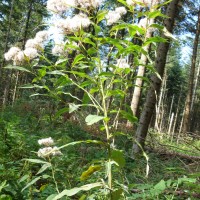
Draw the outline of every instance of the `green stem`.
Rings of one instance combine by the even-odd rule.
[[[55,171],[52,163],[50,159],[49,160],[50,164],[51,162],[51,167],[52,177],[55,184],[56,190],[59,195],[60,192],[59,191],[57,182],[55,178]]]

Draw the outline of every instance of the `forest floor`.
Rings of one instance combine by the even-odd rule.
[[[18,200],[29,199],[45,199],[54,190],[53,184],[49,178],[49,172],[43,169],[42,178],[29,184],[38,174],[37,174],[41,167],[41,163],[29,163],[26,159],[39,159],[36,154],[39,148],[38,140],[44,138],[52,137],[58,147],[74,141],[93,140],[103,140],[103,134],[94,127],[84,127],[78,122],[69,121],[63,122],[61,119],[51,120],[47,114],[39,117],[32,112],[20,111],[16,108],[6,110],[1,114],[0,123],[0,199],[14,199]],[[144,156],[133,160],[130,155],[132,144],[131,136],[133,134],[127,130],[122,135],[123,126],[117,131],[115,145],[118,149],[122,150],[125,157],[125,167],[120,170],[120,175],[117,170],[113,169],[113,176],[116,185],[124,184],[128,186],[129,199],[200,199],[200,141],[198,137],[194,138],[190,136],[180,139],[178,144],[174,141],[169,139],[163,135],[151,131],[148,138],[146,152],[148,159]],[[90,165],[99,163],[106,158],[106,152],[104,148],[96,144],[80,144],[61,149],[62,155],[55,162],[57,184],[62,188],[72,188],[78,185],[86,184],[92,182],[105,176],[105,172],[99,171],[93,174],[86,180],[80,181],[81,174],[87,170]],[[71,199],[82,199],[79,196]],[[27,186],[28,189],[22,189]]]

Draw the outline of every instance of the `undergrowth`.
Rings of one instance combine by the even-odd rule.
[[[37,142],[40,138],[50,137],[54,138],[58,147],[74,141],[81,140],[101,139],[101,133],[95,134],[96,127],[84,127],[77,123],[69,120],[63,123],[62,119],[57,119],[52,122],[48,120],[49,118],[48,113],[43,112],[39,113],[40,118],[37,117],[38,113],[19,111],[15,108],[9,108],[2,113],[1,112],[0,125],[0,189],[1,199],[25,200],[26,199],[46,199],[55,189],[50,170],[45,171],[45,174],[39,174],[42,177],[30,185],[31,181],[38,177],[38,172],[42,165],[25,161],[29,158],[37,159],[37,153],[39,146]],[[146,178],[146,159],[143,157],[133,160],[129,155],[132,145],[131,137],[133,132],[127,132],[123,135],[121,134],[117,137],[115,145],[124,151],[126,163],[125,167],[121,171],[121,182],[128,187],[123,189],[127,191],[126,199],[198,199],[200,194],[199,179],[199,162],[185,159],[175,156],[162,155],[155,152],[147,151],[149,159],[149,174]],[[98,145],[86,144],[80,144],[62,149],[62,156],[53,159],[52,162],[55,167],[55,176],[58,186],[63,189],[68,188],[72,188],[89,183],[94,179],[100,178],[105,175],[103,170],[97,171],[84,180],[81,180],[82,173],[87,170],[90,165],[99,165],[99,159],[106,156],[105,149]],[[95,195],[95,189],[89,192],[77,194],[70,199],[105,199],[99,195]],[[182,140],[173,150],[179,152],[181,148],[187,150],[190,148]],[[118,170],[113,169],[113,176],[120,177]],[[163,144],[167,145],[170,143],[166,140],[162,140]],[[194,140],[193,144],[198,146],[198,141]],[[115,182],[116,187],[121,183]],[[118,199],[125,199],[119,195]],[[162,146],[157,145],[157,147],[162,148]],[[28,185],[27,189],[22,189]],[[171,142],[170,145],[176,145]]]

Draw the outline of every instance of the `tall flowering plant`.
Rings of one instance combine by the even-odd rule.
[[[116,134],[113,130],[117,125],[119,116],[133,122],[137,120],[129,111],[125,110],[126,106],[124,104],[128,89],[134,84],[134,73],[137,66],[141,65],[139,58],[143,54],[147,55],[149,59],[149,64],[153,63],[147,52],[145,52],[144,47],[149,44],[156,45],[157,42],[166,42],[159,35],[159,31],[166,31],[162,25],[149,23],[151,18],[162,17],[166,17],[158,10],[163,4],[158,0],[119,0],[113,5],[107,6],[106,0],[47,0],[47,7],[53,14],[59,17],[55,24],[63,36],[64,40],[55,44],[52,50],[52,54],[58,58],[55,64],[44,56],[43,43],[48,38],[48,32],[44,31],[36,34],[36,37],[27,41],[25,50],[21,50],[17,47],[12,47],[5,55],[6,60],[12,60],[15,66],[9,67],[30,72],[36,76],[33,80],[33,85],[28,87],[44,88],[51,96],[58,97],[62,95],[70,96],[69,109],[67,110],[71,113],[85,107],[91,107],[91,113],[84,119],[88,126],[99,123],[101,131],[105,133],[104,141],[79,141],[68,144],[61,147],[46,147],[39,150],[38,155],[45,159],[51,156],[58,155],[62,156],[61,149],[71,145],[83,143],[93,143],[101,145],[107,150],[107,159],[102,159],[100,166],[91,165],[82,175],[80,179],[84,180],[90,177],[90,175],[99,170],[105,168],[106,176],[97,182],[72,189],[59,192],[58,185],[56,184],[58,194],[54,194],[47,199],[59,199],[65,196],[72,196],[80,191],[87,191],[93,188],[104,188],[105,194],[108,198],[113,199],[116,195],[121,196],[124,192],[128,192],[126,187],[119,184],[116,190],[116,183],[113,179],[113,168],[120,170],[125,166],[125,162],[124,153],[115,144],[115,138]],[[35,59],[46,61],[46,65],[39,65],[40,69],[35,70],[35,64],[28,69],[24,67],[26,63],[32,64]],[[148,28],[154,32],[154,36],[146,39],[145,35]],[[52,79],[51,85],[46,84],[44,80]],[[141,45],[135,44],[133,40],[138,40]],[[152,66],[148,69],[155,72]],[[45,169],[51,166],[47,164]],[[139,23],[135,22],[141,19]],[[75,88],[71,91],[68,89]]]

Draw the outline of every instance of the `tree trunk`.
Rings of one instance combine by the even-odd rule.
[[[141,149],[140,144],[143,149],[145,142],[145,141],[147,134],[149,125],[152,115],[153,111],[154,111],[157,98],[160,90],[161,84],[161,80],[155,73],[151,78],[151,84],[147,94],[146,100],[143,111],[140,117],[139,124],[136,133],[135,137],[136,143],[133,144],[132,154],[133,158],[135,154],[139,153]],[[163,34],[162,33],[162,37],[168,40],[168,42],[159,44],[157,50],[157,57],[155,61],[155,67],[161,78],[163,78],[163,77],[165,66],[168,50],[169,50],[170,42],[169,38]],[[169,32],[172,32],[173,30],[174,25],[175,17],[177,13],[178,4],[179,0],[172,0],[174,1],[170,2],[167,8],[166,15],[169,17],[164,20],[164,25]]]
[[[195,69],[197,54],[198,44],[200,33],[200,11],[199,9],[198,16],[198,20],[197,22],[196,33],[193,48],[192,60],[191,65],[189,81],[188,91],[186,99],[186,103],[184,116],[183,127],[183,132],[186,133],[189,131],[190,131],[190,127],[191,109],[192,99],[193,95],[194,83],[194,79]]]
[[[6,35],[5,42],[4,51],[3,51],[5,54],[8,49],[8,43],[11,29],[12,21],[12,17],[14,5],[15,0],[12,0],[10,10],[9,18],[8,27]],[[6,90],[7,92],[6,88],[5,88],[3,87],[4,84],[5,86],[6,87],[8,85],[4,83],[3,85],[3,81],[3,68],[5,63],[5,59],[3,57],[3,60],[0,66],[0,87],[1,85],[0,91],[0,96],[3,96],[2,101],[2,106],[4,101],[5,101],[5,93],[6,91],[6,95],[7,93]],[[9,75],[9,71],[8,74],[5,76],[8,77]],[[3,94],[1,91],[4,91]]]
[[[131,105],[131,109],[133,113],[134,116],[136,116],[137,111],[142,89],[143,79],[141,78],[137,78],[135,82],[135,85],[132,98]],[[147,56],[143,54],[142,53],[140,60],[141,65],[138,68],[137,76],[139,77],[143,77],[145,73],[145,65],[147,64],[148,60]],[[152,32],[151,28],[148,28],[146,34],[144,41],[151,37],[152,36]],[[148,26],[154,23],[155,19],[154,18],[150,18],[148,21],[147,26]],[[150,48],[150,44],[143,47],[144,51],[148,53]],[[127,124],[128,127],[131,127],[132,125],[132,123],[128,121]]]
[[[25,46],[28,34],[29,25],[31,14],[34,1],[35,0],[31,0],[29,6],[29,7],[26,18],[27,18],[26,22],[24,35],[23,40],[23,48],[24,50]]]

